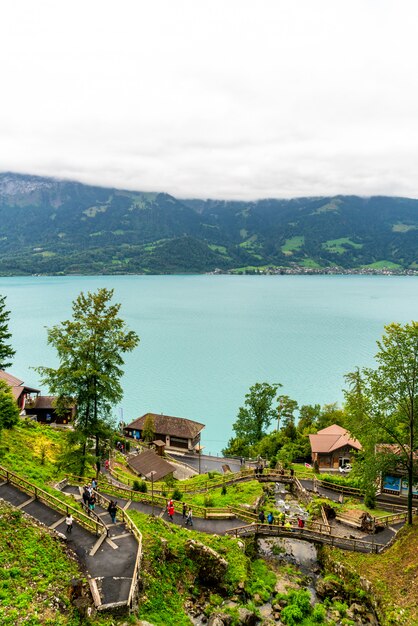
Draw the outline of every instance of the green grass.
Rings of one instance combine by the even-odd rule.
[[[401,265],[387,260],[383,260],[375,262],[374,263],[363,266],[364,268],[377,269],[401,269],[402,267]]]
[[[311,258],[307,258],[300,262],[301,266],[308,268],[316,269],[320,269],[321,267],[321,265],[312,259]]]
[[[82,577],[78,565],[66,552],[62,543],[43,531],[20,512],[0,502],[0,621],[2,625],[28,624],[32,626],[69,624],[71,615],[65,615],[56,608],[51,608],[58,601],[65,611],[72,613],[68,597],[68,587],[72,577]],[[74,625],[79,622],[71,621]]]
[[[208,246],[211,250],[219,253],[225,256],[229,256],[227,252],[227,250],[225,246],[217,245],[213,244],[209,244]]]
[[[141,618],[150,622],[156,626],[190,626],[191,623],[184,609],[184,602],[189,597],[196,597],[200,595],[197,564],[188,555],[186,549],[186,541],[191,538],[198,540],[214,549],[228,561],[228,568],[222,586],[222,595],[231,594],[238,588],[239,583],[245,584],[249,577],[249,559],[244,556],[237,540],[231,537],[212,536],[171,525],[158,518],[153,518],[135,511],[130,511],[130,515],[143,535],[144,547],[147,557],[143,562],[142,578],[144,583],[144,591],[140,601],[139,611]]]
[[[349,568],[354,583],[361,575],[372,583],[372,593],[378,601],[381,608],[381,626],[411,626],[418,623],[418,581],[416,556],[418,552],[418,519],[412,527],[406,527],[400,531],[397,541],[385,552],[377,555],[346,552],[328,548],[324,549],[327,557]]]
[[[416,230],[418,226],[414,225],[401,223],[397,223],[392,226],[392,231],[395,232],[400,233],[404,233],[408,232],[412,230]]]
[[[263,492],[262,485],[257,481],[248,481],[250,482],[241,483],[234,485],[226,486],[226,493],[222,496],[222,488],[215,489],[203,494],[184,494],[184,498],[190,504],[205,507],[223,508],[225,507],[243,504],[253,504],[256,500]],[[178,486],[181,490],[181,485]]]
[[[294,236],[294,237],[287,239],[281,247],[282,252],[286,255],[290,255],[294,252],[300,250],[304,244],[305,240],[304,236]]]
[[[356,249],[361,249],[363,246],[363,244],[355,243],[349,237],[339,238],[340,239],[329,240],[323,243],[322,244],[322,248],[329,252],[337,254],[342,254],[346,252],[348,247]]]

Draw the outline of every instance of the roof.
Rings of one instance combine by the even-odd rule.
[[[160,434],[194,439],[206,425],[188,419],[153,413],[147,413],[126,426],[126,428],[131,429],[141,430],[144,428],[145,422],[148,416],[152,416],[154,419],[154,429],[156,434]]]
[[[25,385],[23,381],[4,371],[5,370],[0,370],[0,379],[7,383],[11,388],[12,393],[16,401],[24,391],[29,392],[39,393],[38,389],[31,388]]]
[[[376,452],[381,453],[387,453],[392,454],[398,456],[404,455],[405,451],[401,449],[400,445],[396,444],[381,443],[376,445],[375,448]],[[418,460],[418,450],[413,452],[413,456],[414,460]],[[405,449],[409,455],[410,446],[405,446]]]
[[[128,465],[138,473],[148,478],[150,473],[151,472],[155,472],[154,477],[154,481],[160,480],[169,474],[174,472],[175,469],[173,465],[163,459],[151,450],[146,450],[137,455],[132,455],[128,457]]]
[[[356,439],[352,438],[349,432],[340,426],[335,424],[320,431],[318,433],[309,435],[312,453],[329,453],[346,446],[350,446],[358,450],[362,449],[361,444]]]
[[[56,409],[56,404],[57,396],[46,396],[38,395],[34,400],[34,405],[30,408],[41,409]],[[74,408],[74,404],[68,407],[68,410],[72,410]]]

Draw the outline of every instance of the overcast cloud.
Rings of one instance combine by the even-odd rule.
[[[338,194],[382,194],[418,197],[418,2],[412,0],[77,0],[2,0],[0,7],[1,98],[0,103],[0,171],[13,171],[68,178],[95,184],[143,190],[165,191],[179,197],[206,197],[246,199]]]

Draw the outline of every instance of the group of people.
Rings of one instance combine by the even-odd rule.
[[[263,510],[261,510],[258,515],[259,522],[262,524],[268,523],[271,528],[275,522],[274,513],[270,511],[267,515],[267,519]],[[283,512],[278,515],[277,520],[277,524],[279,524],[283,527],[288,528],[293,527],[289,519],[286,520],[286,516]],[[297,517],[297,525],[299,529],[303,529],[305,525],[304,519],[301,517]]]
[[[187,507],[186,503],[182,502],[182,517],[186,526],[193,526],[193,515],[191,507]],[[171,498],[167,503],[167,512],[170,520],[174,522],[174,518],[175,510],[174,503]]]
[[[97,481],[94,478],[91,483],[92,484],[84,485],[83,490],[82,499],[85,507],[87,511],[94,511],[97,499],[95,493],[98,487]]]

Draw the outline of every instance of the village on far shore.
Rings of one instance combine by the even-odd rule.
[[[127,424],[122,423],[120,433],[126,443],[119,446],[127,455],[127,463],[132,472],[140,478],[147,481],[160,481],[171,477],[180,480],[186,479],[193,475],[213,471],[224,473],[239,471],[243,467],[266,467],[268,459],[250,459],[204,455],[201,439],[204,424],[190,419],[149,412]],[[350,472],[356,454],[363,449],[361,443],[352,437],[348,431],[336,423],[309,435],[311,456],[306,462],[307,467],[315,467],[318,473],[337,474],[346,474]],[[65,413],[58,414],[55,408],[56,397],[42,395],[40,390],[27,385],[21,380],[10,373],[0,370],[0,379],[7,383],[17,404],[22,418],[29,419],[58,428],[71,429],[76,412],[76,405],[71,406]],[[408,485],[405,471],[400,467],[387,474],[382,475],[377,490],[377,494],[383,494],[394,502],[407,501]],[[143,434],[151,420],[154,436],[152,441],[144,442]],[[380,448],[387,447],[392,454],[397,452],[393,445],[381,444]],[[418,484],[413,487],[413,498],[418,500]]]

